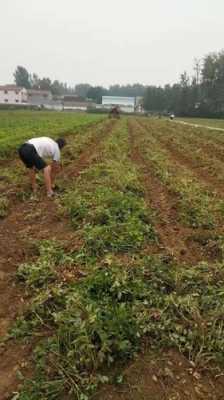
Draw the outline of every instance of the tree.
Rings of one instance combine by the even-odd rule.
[[[23,87],[27,89],[31,88],[31,81],[30,76],[28,72],[25,68],[21,66],[17,66],[17,67],[13,75],[14,75],[14,79],[17,86]]]
[[[31,76],[30,81],[31,81],[31,85],[32,89],[39,89],[39,80],[40,80],[37,74],[33,73]]]
[[[51,86],[52,84],[50,78],[43,78],[39,80],[39,88],[42,90],[51,90]]]
[[[98,104],[101,104],[102,102],[102,96],[106,95],[107,94],[107,90],[104,88],[100,86],[95,86],[97,87],[91,87],[88,92],[87,95],[87,97],[93,100]]]
[[[75,86],[75,91],[76,95],[80,96],[81,97],[86,98],[87,96],[87,94],[91,87],[91,85],[87,83],[80,83]]]
[[[223,115],[224,111],[224,51],[217,53],[211,53],[207,55],[204,59],[202,71],[202,85],[203,101],[204,107],[210,115]]]

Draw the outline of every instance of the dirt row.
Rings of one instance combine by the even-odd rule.
[[[0,338],[6,334],[10,326],[19,314],[23,311],[27,301],[24,297],[24,293],[18,287],[15,282],[15,275],[18,265],[32,259],[36,256],[35,251],[35,241],[43,239],[60,240],[71,249],[78,247],[77,238],[66,217],[58,217],[55,202],[46,198],[44,191],[41,192],[37,201],[29,200],[22,202],[18,202],[11,210],[10,215],[0,222]],[[27,357],[30,358],[30,346],[26,346],[10,341],[0,347],[0,400],[8,399],[18,383],[16,376],[16,370],[27,363]],[[73,183],[83,170],[89,166],[97,157],[100,153],[100,147],[102,142],[112,131],[115,125],[115,121],[105,121],[103,129],[98,130],[97,125],[93,129],[93,134],[90,140],[85,146],[79,157],[68,165],[64,170],[62,176],[69,184]]]
[[[209,173],[208,169],[202,166],[198,165],[197,161],[195,161],[194,156],[190,151],[183,151],[180,147],[177,142],[175,142],[173,138],[162,137],[161,135],[157,135],[151,131],[149,126],[144,125],[140,125],[149,132],[160,145],[162,149],[168,150],[171,159],[177,166],[186,168],[200,181],[207,187],[207,189],[215,192],[222,198],[224,195],[224,189],[223,184],[216,176]],[[197,151],[197,145],[195,142],[195,151]],[[210,153],[206,152],[205,157]]]
[[[157,216],[155,223],[155,228],[160,239],[161,246],[161,250],[165,249],[166,252],[175,258],[178,262],[185,262],[194,265],[202,260],[209,259],[213,256],[207,248],[194,239],[203,235],[203,231],[200,229],[194,229],[183,226],[179,221],[178,214],[178,196],[169,190],[159,179],[154,173],[154,169],[152,164],[148,160],[146,161],[140,150],[136,133],[140,134],[137,121],[129,120],[129,127],[130,137],[131,157],[132,161],[137,165],[140,173],[140,178],[144,187],[146,199],[150,207],[154,209]]]

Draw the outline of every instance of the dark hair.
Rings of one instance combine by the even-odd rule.
[[[66,144],[66,140],[63,138],[58,138],[56,141],[60,149],[62,149]]]

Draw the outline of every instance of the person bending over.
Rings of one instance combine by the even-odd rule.
[[[60,161],[60,150],[64,147],[66,143],[65,139],[60,138],[55,141],[53,139],[46,137],[40,137],[38,138],[34,138],[29,140],[25,143],[20,146],[18,150],[20,158],[25,165],[30,171],[29,172],[32,188],[32,189],[35,194],[37,189],[36,180],[36,173],[43,170],[44,178],[45,185],[48,197],[52,197],[54,194],[53,190],[55,177],[58,172],[61,168]],[[48,158],[52,159],[52,163],[48,165],[44,159]]]

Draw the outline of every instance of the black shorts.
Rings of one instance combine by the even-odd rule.
[[[46,163],[45,162],[38,154],[35,148],[32,144],[27,143],[23,143],[25,144],[21,145],[19,149],[18,148],[19,155],[21,159],[27,168],[31,168],[30,169],[34,167],[38,170],[41,170],[45,168],[46,167]]]

